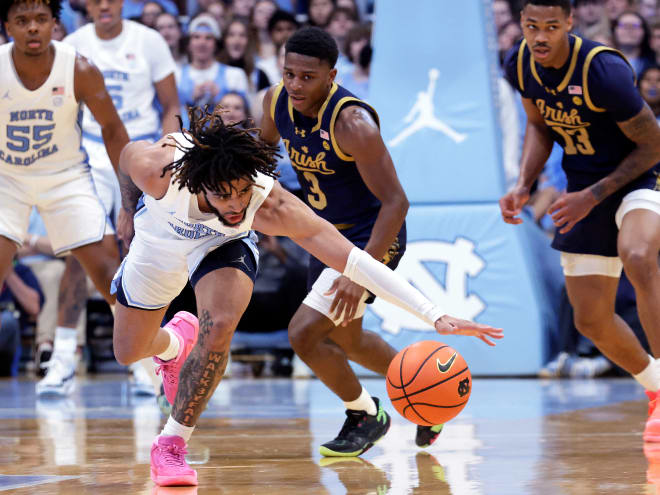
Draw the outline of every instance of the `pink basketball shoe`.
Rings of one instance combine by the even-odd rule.
[[[158,366],[156,369],[156,374],[162,374],[164,390],[168,402],[173,406],[178,388],[180,370],[191,351],[196,343],[199,330],[199,325],[197,317],[185,311],[181,311],[176,313],[172,319],[164,326],[174,331],[180,342],[179,351],[177,357],[167,361],[154,357],[154,361]]]
[[[185,459],[186,449],[186,445],[184,439],[178,436],[173,436],[159,435],[154,441],[151,448],[151,478],[158,486],[194,486],[198,485],[197,476],[197,472],[189,467]]]
[[[643,438],[644,442],[660,442],[660,406],[660,394],[656,392],[645,391],[649,399],[649,406],[648,417],[643,434]]]

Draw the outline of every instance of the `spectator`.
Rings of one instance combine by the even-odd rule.
[[[18,371],[18,361],[20,357],[20,337],[25,328],[36,321],[44,301],[44,297],[36,277],[27,266],[15,262],[13,267],[8,274],[0,291],[0,376],[16,376]]]
[[[308,24],[311,26],[316,26],[321,28],[325,28],[335,7],[335,0],[309,0],[307,16],[308,16]]]
[[[279,50],[300,25],[292,14],[283,10],[277,10],[271,17],[268,23],[268,31],[271,39],[276,49],[275,54],[271,57],[266,59],[262,58],[257,61],[257,66],[266,73],[271,83],[275,83],[281,80],[282,76],[282,72],[278,65]]]
[[[328,23],[325,29],[335,40],[340,51],[336,66],[339,75],[347,74],[353,70],[353,63],[350,62],[346,52],[346,40],[348,33],[357,23],[357,17],[348,9],[337,7],[332,12],[329,18]],[[357,56],[355,60],[357,63]]]
[[[143,12],[144,7],[146,3],[149,3],[153,0],[123,0],[123,5],[121,15],[124,19],[140,18]],[[179,14],[178,9],[173,0],[156,0],[163,8],[167,12],[178,17]]]
[[[270,36],[268,25],[270,19],[278,8],[275,0],[258,0],[253,8],[251,18],[251,25],[256,32],[256,59],[267,59],[273,57],[276,52],[276,48]]]
[[[205,12],[213,16],[218,23],[220,29],[222,33],[226,27],[228,19],[228,15],[227,8],[224,3],[220,0],[214,0],[206,7]]]
[[[493,10],[494,19],[496,32],[499,32],[502,26],[514,20],[513,17],[509,1],[505,0],[493,0],[492,6]]]
[[[641,95],[654,113],[659,123],[660,123],[660,67],[656,65],[652,65],[645,70],[639,77],[639,86]]]
[[[340,84],[350,91],[360,99],[364,100],[368,99],[369,76],[371,57],[371,48],[370,44],[371,36],[371,26],[368,24],[354,26],[348,33],[345,42],[345,51],[347,55],[347,61],[350,65],[350,71],[342,74],[338,73],[338,79]]]
[[[501,26],[497,33],[498,37],[498,46],[500,63],[503,63],[504,57],[506,54],[522,36],[522,31],[519,23],[512,20]]]
[[[219,54],[218,59],[221,63],[242,69],[245,73],[248,79],[249,88],[248,95],[250,99],[254,98],[257,92],[270,86],[270,82],[266,74],[260,69],[256,67],[254,57],[256,40],[251,36],[251,32],[246,21],[240,18],[236,18],[229,23],[223,36],[222,43],[223,48]]]
[[[626,11],[630,9],[634,6],[635,0],[605,0],[605,12],[608,19],[612,24]]]
[[[575,25],[574,29],[577,34],[586,38],[591,39],[596,35],[610,30],[610,23],[605,11],[605,5],[604,0],[576,0],[574,13],[575,19]]]
[[[250,111],[248,102],[242,94],[235,92],[227,92],[221,99],[219,103],[223,108],[223,112],[221,116],[224,123],[228,125],[245,122],[251,119]]]
[[[139,21],[144,25],[151,28],[155,27],[156,18],[165,11],[161,4],[155,1],[147,1],[144,5],[142,12],[140,16]]]
[[[72,33],[86,23],[87,21],[86,0],[62,0],[62,8],[59,21],[64,27],[66,33]]]
[[[336,7],[350,10],[353,16],[356,20],[356,22],[360,22],[360,13],[359,8],[355,0],[336,0]]]
[[[657,8],[658,10],[657,0],[638,0],[637,10],[642,17],[648,21],[657,15]]]
[[[251,13],[255,5],[256,0],[231,0],[231,17],[239,17],[245,20],[249,21]]]
[[[645,21],[637,12],[631,11],[626,11],[615,20],[613,25],[614,41],[615,47],[623,53],[632,66],[636,74],[643,72],[647,67],[653,63],[653,53],[649,44],[649,29]]]
[[[182,118],[187,126],[187,107],[202,107],[206,105],[215,106],[227,91],[236,91],[247,96],[249,86],[247,77],[242,69],[231,67],[217,61],[216,57],[219,51],[219,43],[221,36],[220,28],[216,20],[211,15],[203,13],[194,18],[190,23],[188,51],[190,62],[183,65],[178,72],[177,83],[179,94],[179,98],[183,107]]]
[[[185,51],[183,33],[181,26],[176,17],[166,12],[164,12],[157,17],[155,23],[155,28],[165,40],[169,48],[176,65],[179,68],[188,61]]]
[[[660,17],[659,17],[652,20],[650,24],[650,31],[649,44],[651,48],[653,53],[653,57],[656,65],[660,65]]]

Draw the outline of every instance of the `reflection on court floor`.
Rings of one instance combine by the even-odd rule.
[[[643,450],[641,434],[646,416],[646,403],[643,392],[631,379],[617,379],[549,381],[530,379],[475,379],[470,402],[464,411],[444,429],[437,443],[425,450],[414,445],[415,427],[396,414],[387,399],[383,379],[365,379],[366,389],[383,400],[394,421],[388,435],[361,458],[321,458],[317,446],[337,435],[344,418],[342,404],[317,380],[257,379],[227,379],[220,385],[192,438],[188,460],[199,471],[200,487],[158,488],[149,480],[149,449],[164,421],[153,399],[131,397],[123,375],[81,378],[76,392],[70,399],[36,400],[33,382],[25,380],[0,380],[0,492],[23,494],[254,494],[449,494],[460,495],[521,494],[660,494],[660,448]]]

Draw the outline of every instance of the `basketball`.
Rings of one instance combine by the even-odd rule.
[[[400,351],[390,363],[386,379],[387,392],[394,407],[403,417],[418,425],[429,426],[445,423],[460,413],[467,403],[471,392],[471,374],[463,357],[453,348],[443,343],[435,341],[422,341],[411,345]]]

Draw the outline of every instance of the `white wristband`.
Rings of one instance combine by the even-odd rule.
[[[360,249],[355,246],[350,253],[343,274],[354,282],[364,287],[379,297],[413,314],[434,327],[435,322],[444,315],[443,311],[431,302],[419,291],[412,286],[402,277]]]

